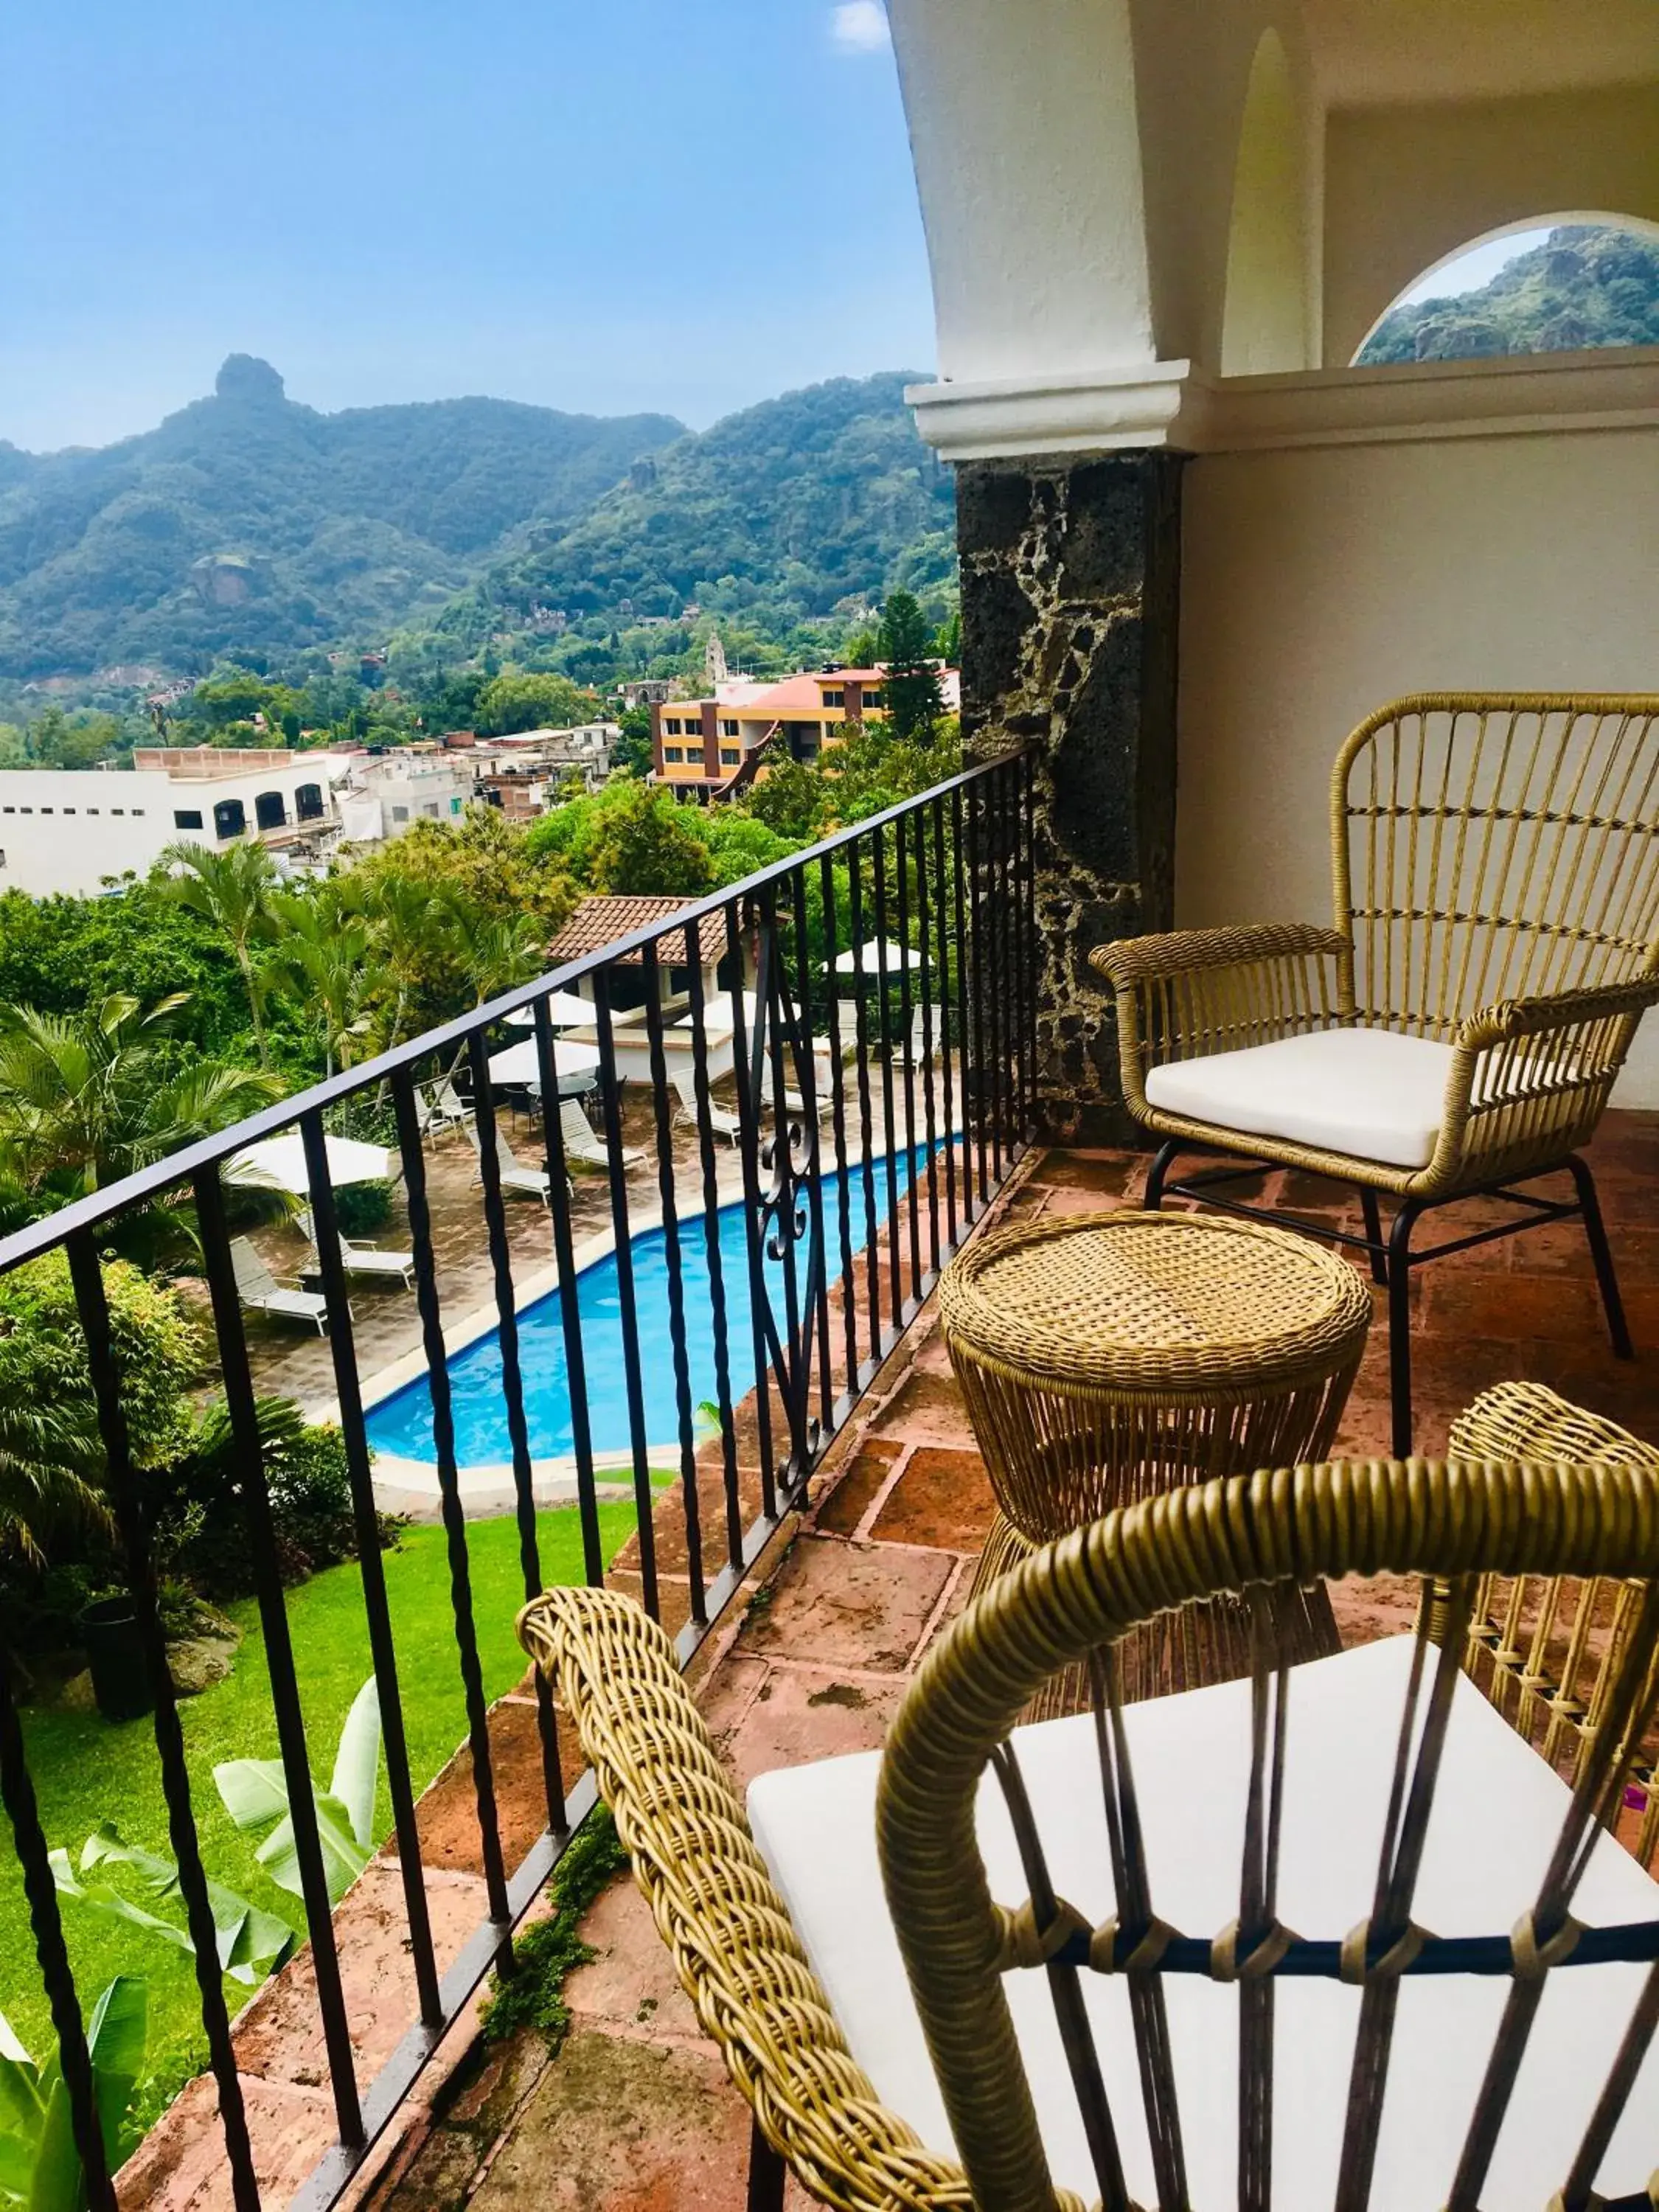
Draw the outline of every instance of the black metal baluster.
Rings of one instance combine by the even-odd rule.
[[[301,1884],[339,2138],[348,2147],[362,2142],[363,2129],[342,1984],[299,1690],[264,1469],[257,1401],[243,1330],[219,1170],[210,1166],[194,1177],[193,1190],[231,1434],[235,1449],[240,1493],[250,1539],[250,1556]]]
[[[680,1449],[680,1466],[692,1620],[701,1628],[708,1620],[702,1541],[700,1503],[687,1340],[682,1255],[674,1186],[673,1148],[659,981],[660,975],[658,943],[652,939],[643,950],[647,1020],[665,1257],[668,1279],[670,1328]]]
[[[945,1163],[947,1232],[946,1249],[954,1253],[957,1234],[957,1150],[956,1095],[951,1054],[951,1018],[952,981],[958,965],[950,932],[950,882],[947,868],[943,800],[934,799],[932,808],[939,972],[939,1041],[944,1125],[945,1133]]]
[[[897,937],[901,950],[900,994],[900,1024],[903,1042],[904,1137],[911,1300],[919,1304],[921,1293],[921,1270],[914,1057],[912,1048],[913,1000],[909,964],[913,949],[910,939],[908,872],[910,844],[906,835],[908,817],[902,814],[895,826]]]
[[[732,1393],[727,1308],[720,1236],[720,1212],[714,1133],[711,1119],[702,948],[698,925],[694,921],[685,925],[693,1065],[693,1097],[702,1185],[705,1248],[708,1273],[721,1452],[728,1564],[738,1574],[744,1565],[744,1530]]]
[[[600,1058],[599,1083],[607,1155],[607,1171],[614,1240],[626,1397],[628,1405],[643,1604],[653,1620],[661,1618],[655,1559],[653,1509],[631,1247],[619,1088],[615,1071],[613,1024],[607,996],[601,987],[596,1005],[596,1034]]]
[[[768,1295],[762,1246],[759,1127],[764,1103],[751,1065],[744,996],[744,969],[742,918],[735,901],[726,908],[727,947],[732,975],[730,994],[733,1028],[733,1062],[736,1072],[745,1241],[750,1302],[751,1343],[756,1386],[756,1410],[763,1513],[770,1519],[776,1512],[775,1469],[771,1422],[770,1371],[764,1327]],[[757,999],[757,1018],[763,1025],[766,1017],[763,992]]]
[[[217,1954],[216,1930],[191,1808],[189,1774],[155,1591],[143,1505],[131,1450],[101,1269],[90,1232],[73,1231],[64,1241],[85,1344],[99,1430],[106,1459],[105,1482],[126,1565],[154,1706],[153,1724],[168,1818],[168,1834],[194,1954],[194,1971],[238,2212],[258,2212],[259,2196]]]
[[[564,1152],[556,1046],[545,1000],[535,1003],[535,1032],[543,1110],[544,1144],[554,1241],[580,1516],[583,1540],[585,1582],[592,1588],[603,1584],[605,1568],[602,1533],[599,1522],[570,1206],[569,1176]]]
[[[474,1032],[469,1048],[483,1214],[492,1269],[503,1394],[513,1468],[522,1583],[526,1601],[539,1595],[542,1588],[532,1456],[526,1413],[517,1306],[501,1178],[495,1103],[486,1035],[482,1030]],[[545,1808],[550,1831],[564,1832],[564,1795],[551,1691],[540,1668],[533,1670]],[[544,1097],[544,1123],[550,1109]]]
[[[327,1167],[325,1134],[320,1110],[312,1109],[300,1118],[318,1265],[327,1313],[338,1413],[351,1496],[359,1565],[420,2018],[431,2029],[443,2025],[443,2008],[424,1883],[417,1820],[377,1513],[334,1194]]]
[[[975,1065],[977,1056],[977,1007],[969,1021],[969,986],[972,962],[963,883],[968,866],[966,810],[960,784],[951,793],[952,817],[952,885],[956,928],[955,957],[959,1062],[958,1086],[961,1114],[963,1222],[969,1226],[977,1218],[979,1208],[975,1192],[974,1158],[976,1112]]]
[[[501,1929],[500,1960],[505,1967],[511,1966],[510,1914],[494,1785],[493,1761],[471,1595],[469,1554],[459,1482],[452,1397],[436,1278],[424,1158],[410,1070],[406,1066],[395,1070],[389,1080],[404,1173],[416,1273],[416,1296],[433,1413],[434,1440],[450,1582],[451,1607],[465,1698],[483,1873],[490,1920]]]
[[[831,1053],[832,1127],[839,1196],[837,1212],[841,1259],[841,1291],[847,1363],[847,1389],[849,1399],[857,1395],[860,1369],[857,1345],[856,1289],[851,1231],[852,1180],[847,1150],[845,1075],[840,1022],[840,992],[836,964],[837,956],[836,902],[833,859],[826,853],[820,860],[820,894],[823,905],[826,990],[826,1028]]]
[[[29,1911],[36,1956],[58,2039],[59,2066],[69,2101],[71,2132],[81,2161],[88,2212],[117,2212],[117,2203],[101,2134],[84,2023],[63,1935],[55,1885],[14,1699],[3,1638],[0,1638],[0,1798],[9,1816]]]
[[[771,1227],[781,1269],[785,1301],[785,1329],[781,1343],[787,1414],[790,1425],[792,1487],[805,1477],[811,1461],[807,1435],[806,1360],[808,1347],[802,1338],[796,1228],[795,1132],[787,1105],[785,1054],[787,986],[774,884],[769,882],[760,893],[762,943],[764,948],[766,1055],[758,1072],[762,1082],[770,1074],[774,1134]]]
[[[1006,1104],[1008,1086],[1006,1023],[1007,1006],[1006,908],[1004,848],[1005,825],[1001,801],[1001,776],[995,768],[981,784],[986,880],[981,890],[982,908],[988,915],[989,1012],[991,1032],[992,1106],[991,1122],[993,1182],[999,1188],[1003,1179]]]
[[[822,1184],[821,1103],[817,1091],[817,1071],[813,1034],[812,990],[807,920],[805,870],[797,867],[790,874],[793,926],[797,952],[797,1006],[804,1048],[801,1057],[808,1147],[807,1172],[808,1206],[811,1238],[806,1293],[809,1308],[816,1313],[818,1350],[820,1423],[825,1435],[833,1425],[835,1397],[831,1363],[828,1258],[825,1243]],[[810,1312],[805,1324],[810,1334],[813,1322]]]
[[[872,832],[873,862],[872,901],[879,986],[883,1121],[885,1151],[886,1229],[892,1324],[895,1334],[904,1327],[904,1320],[894,1093],[888,952],[888,907],[885,881],[885,839],[879,824]]]
[[[921,803],[915,811],[914,842],[917,898],[917,933],[922,960],[921,973],[921,1013],[923,1053],[922,1087],[927,1160],[929,1272],[936,1278],[941,1265],[934,1069],[935,1033],[933,1009],[931,903],[928,878],[927,812]],[[919,1173],[913,1162],[913,1176]]]
[[[988,1203],[990,1187],[988,1173],[987,1116],[992,1107],[988,1092],[988,988],[984,920],[984,841],[981,783],[975,781],[965,793],[966,824],[968,835],[967,867],[970,930],[970,992],[974,1018],[970,1042],[974,1076],[969,1091],[974,1102],[977,1158],[977,1198],[981,1209]]]
[[[1032,838],[1033,755],[1029,749],[1020,756],[1016,794],[1019,956],[1018,984],[1020,1047],[1022,1134],[1028,1142],[1033,1138],[1036,1124],[1035,978],[1036,950]]]
[[[868,1055],[868,1012],[865,988],[863,927],[859,860],[860,840],[855,838],[848,844],[850,951],[854,983],[855,1058],[861,1152],[860,1167],[866,1234],[865,1255],[872,1365],[878,1368],[884,1355],[880,1291],[880,1272],[873,1155],[873,1139]]]

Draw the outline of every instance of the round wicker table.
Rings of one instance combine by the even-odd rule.
[[[1370,1289],[1347,1261],[1305,1239],[1259,1223],[1225,1217],[1124,1212],[1012,1226],[969,1245],[945,1270],[939,1291],[945,1340],[1000,1506],[975,1579],[978,1590],[1030,1550],[1121,1506],[1182,1484],[1328,1457],[1364,1344],[1371,1312]],[[1127,1700],[1249,1673],[1252,1618],[1243,1601],[1230,1600],[1150,1623],[1117,1651],[1120,1692]],[[1327,1654],[1340,1643],[1324,1589],[1275,1590],[1269,1604],[1278,1647],[1289,1662]],[[1067,1709],[1087,1699],[1078,1684],[1056,1685],[1043,1710]]]

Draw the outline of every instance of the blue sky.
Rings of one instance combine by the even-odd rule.
[[[228,351],[262,354],[286,376],[290,396],[324,409],[479,392],[602,413],[659,408],[700,427],[733,408],[826,375],[932,366],[933,330],[926,262],[892,58],[876,0],[9,0],[0,114],[0,437],[36,451],[125,435],[205,392]]]

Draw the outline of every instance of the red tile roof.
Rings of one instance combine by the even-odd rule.
[[[603,949],[633,933],[680,913],[697,902],[674,896],[592,896],[582,901],[548,950],[550,957],[558,963]],[[690,963],[683,931],[668,932],[658,940],[658,959],[667,966],[685,967]],[[716,925],[702,929],[700,949],[706,959],[712,945],[718,953],[725,949]],[[638,949],[622,956],[619,964],[643,966],[643,950]]]

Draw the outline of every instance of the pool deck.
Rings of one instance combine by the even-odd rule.
[[[878,1746],[922,1657],[963,1605],[992,1512],[991,1492],[929,1304],[898,1344],[830,1454],[808,1510],[785,1527],[694,1665],[691,1677],[708,1724],[738,1786],[768,1768]],[[643,1900],[620,1876],[590,1911],[583,1930],[597,1956],[567,1984],[573,2031],[556,2060],[531,2035],[484,2052],[460,2022],[353,2192],[389,2212],[743,2212],[749,2116],[678,1987]],[[1581,1231],[1557,1224],[1437,1263],[1414,1285],[1419,1449],[1439,1450],[1455,1413],[1493,1381],[1529,1376],[1659,1439],[1659,1115],[1610,1114],[1593,1152],[1638,1354],[1626,1364],[1608,1352]],[[295,2188],[330,2133],[318,2031],[301,1958],[257,1996],[238,2035],[260,2172],[273,2206]],[[338,1916],[356,2041],[366,2074],[395,2040],[409,1972],[395,1905],[395,1866],[379,1860]],[[229,2200],[204,2083],[196,2085],[124,2176],[123,2204],[216,2212]],[[461,1753],[422,1801],[422,1858],[444,1950],[477,1918],[480,1888],[468,1758]],[[994,1211],[1006,1218],[1086,1214],[1133,1205],[1145,1179],[1143,1155],[1054,1151],[1031,1158]],[[490,1728],[509,1863],[532,1841],[543,1822],[528,1680],[493,1708]],[[1338,1440],[1344,1453],[1380,1455],[1388,1443],[1386,1343],[1380,1316]],[[1345,1584],[1335,1595],[1344,1640],[1357,1643],[1410,1625],[1415,1589],[1384,1581]],[[665,1624],[685,1619],[690,1590],[676,1497],[659,1502],[658,1565]],[[1340,1222],[1352,1209],[1332,1187],[1290,1174],[1268,1179],[1278,1201],[1317,1222]],[[642,1586],[637,1536],[618,1555],[608,1580],[637,1596]],[[745,1497],[756,1496],[751,1420],[740,1425]],[[706,1447],[701,1469],[713,1509],[715,1473]],[[791,2184],[791,2209],[810,2201]]]

